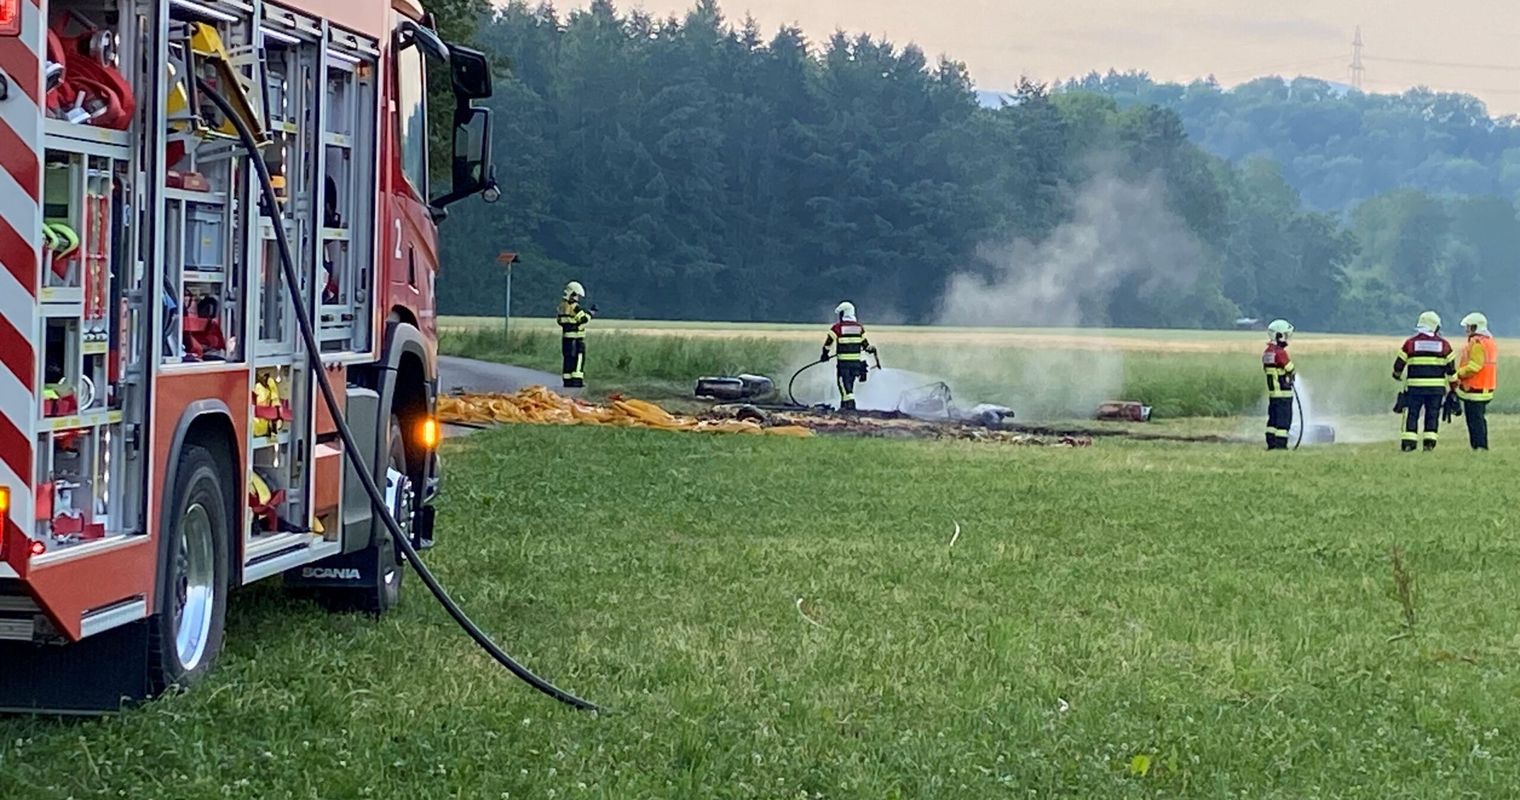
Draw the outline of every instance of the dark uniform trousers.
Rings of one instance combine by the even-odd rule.
[[[1440,389],[1409,388],[1406,395],[1405,424],[1401,447],[1406,450],[1414,450],[1423,438],[1424,449],[1434,449],[1438,441],[1441,413],[1445,391]],[[1423,412],[1423,437],[1421,433],[1421,416]]]
[[[1471,447],[1475,450],[1485,450],[1489,449],[1488,436],[1488,428],[1486,418],[1486,409],[1489,401],[1464,400],[1462,402]]]
[[[1266,440],[1268,449],[1272,450],[1289,448],[1289,438],[1288,433],[1293,425],[1294,407],[1293,396],[1269,398],[1268,417]]]

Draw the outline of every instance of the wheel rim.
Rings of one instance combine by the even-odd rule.
[[[206,652],[212,621],[212,613],[215,602],[213,533],[210,514],[203,504],[196,502],[186,509],[180,525],[180,539],[176,550],[174,596],[175,610],[176,650],[181,666],[188,671],[199,665]]]
[[[405,536],[410,537],[411,533],[413,504],[410,481],[405,468],[404,452],[398,454],[393,447],[387,466],[401,475],[396,494],[397,501],[392,511],[400,528]],[[400,567],[405,563],[400,544],[392,543],[392,557],[393,563],[385,565],[385,572],[382,578],[385,592],[394,600],[399,596],[401,575]],[[399,440],[399,430],[392,429],[392,436]]]

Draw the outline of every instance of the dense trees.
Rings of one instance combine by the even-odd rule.
[[[496,252],[508,249],[524,253],[513,287],[516,313],[546,314],[565,279],[581,279],[605,312],[620,316],[749,320],[817,320],[843,296],[856,300],[872,319],[1188,326],[1227,326],[1238,316],[1290,316],[1303,328],[1403,328],[1405,306],[1468,302],[1516,282],[1500,265],[1520,235],[1505,202],[1389,195],[1343,219],[1306,208],[1282,159],[1209,154],[1189,138],[1190,115],[1158,97],[1125,97],[1111,85],[1049,93],[1041,85],[1023,84],[1002,109],[982,108],[963,65],[862,35],[811,42],[789,27],[765,36],[753,23],[725,21],[715,0],[701,0],[681,19],[657,19],[598,0],[564,17],[550,7],[511,2],[482,19],[475,42],[507,66],[497,84],[495,161],[507,197],[500,204],[461,203],[444,227],[440,304],[444,314],[499,311]],[[1230,115],[1226,94],[1211,98],[1219,114]],[[1297,136],[1312,138],[1315,122],[1302,119]]]
[[[1210,152],[1235,162],[1258,156],[1278,161],[1289,183],[1300,189],[1307,204],[1322,210],[1345,211],[1365,200],[1400,188],[1414,188],[1433,195],[1497,195],[1512,201],[1520,199],[1520,121],[1513,117],[1491,118],[1481,101],[1469,95],[1414,89],[1401,94],[1365,94],[1312,78],[1263,77],[1226,91],[1209,79],[1185,85],[1155,83],[1144,73],[1108,73],[1066,82],[1063,91],[1097,92],[1114,98],[1121,106],[1156,105],[1178,111],[1191,138]]]

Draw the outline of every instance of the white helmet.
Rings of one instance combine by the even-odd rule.
[[[1291,338],[1295,328],[1287,321],[1283,319],[1275,319],[1267,327],[1270,342],[1285,341]]]
[[[1433,334],[1438,331],[1442,323],[1440,315],[1433,311],[1426,311],[1421,313],[1417,321],[1417,330],[1424,332],[1428,334]]]
[[[1473,312],[1464,317],[1461,322],[1464,327],[1474,329],[1479,332],[1487,332],[1488,328],[1488,320],[1484,314],[1477,312]]]
[[[840,319],[851,320],[855,319],[856,313],[854,304],[848,301],[843,301],[836,306],[835,313]]]
[[[585,297],[585,291],[583,286],[577,281],[570,281],[566,286],[564,290],[564,298],[568,300],[574,297]]]

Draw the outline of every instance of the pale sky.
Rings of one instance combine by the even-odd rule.
[[[896,43],[916,42],[932,58],[943,52],[967,64],[979,88],[998,91],[1012,87],[1022,74],[1048,81],[1098,70],[1142,68],[1160,80],[1187,80],[1212,73],[1226,86],[1264,74],[1308,75],[1348,83],[1354,28],[1362,26],[1366,90],[1395,93],[1416,84],[1477,95],[1496,113],[1520,113],[1520,2],[1497,0],[1083,0],[721,0],[725,15],[736,24],[749,12],[769,35],[782,23],[797,23],[815,44],[837,29],[881,35]],[[661,17],[689,9],[694,0],[616,0],[620,11],[639,7]],[[560,9],[585,7],[585,0],[561,1]]]

